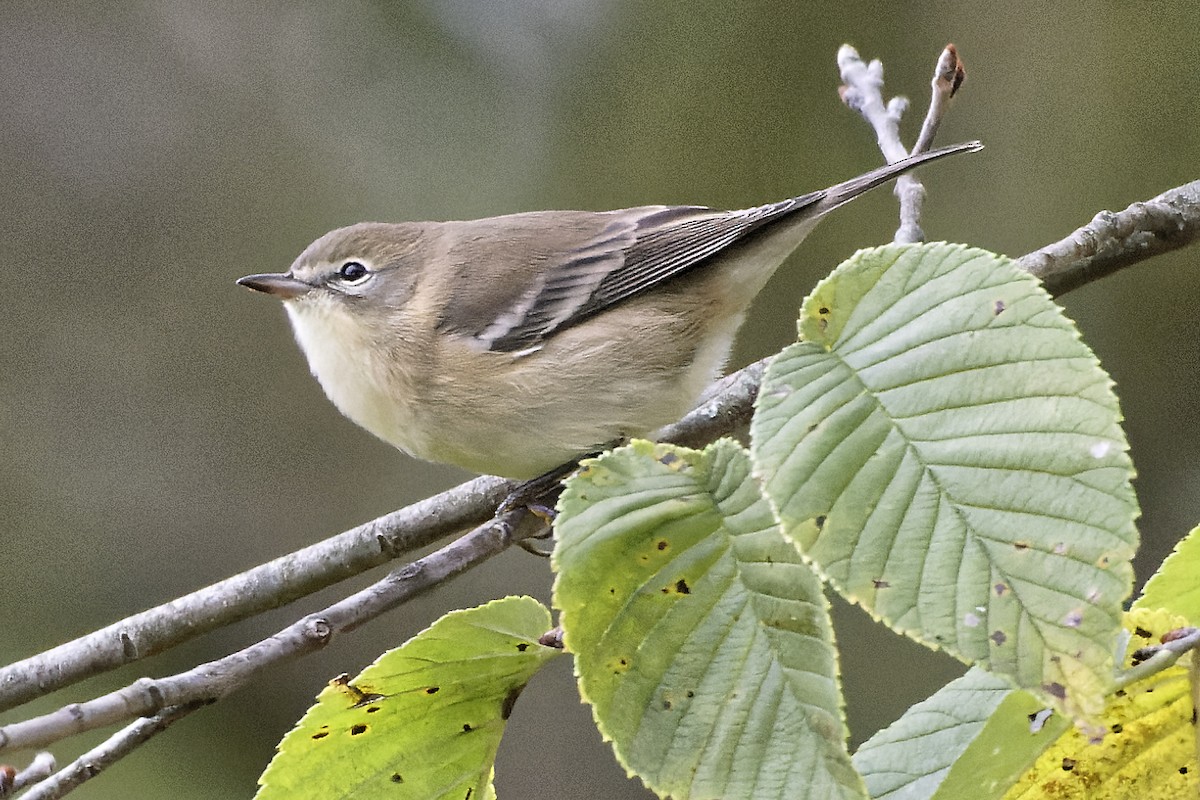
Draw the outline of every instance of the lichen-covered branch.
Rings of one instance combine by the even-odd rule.
[[[486,476],[389,514],[225,580],[0,669],[0,712],[92,676],[153,655],[204,633],[285,604],[387,562],[486,520],[512,487],[511,481]]]
[[[205,703],[195,703],[189,705],[166,708],[154,715],[138,719],[48,778],[37,783],[21,800],[57,800],[90,779],[95,777],[154,736],[197,708],[202,707]]]
[[[1113,273],[1150,257],[1194,243],[1200,235],[1200,179],[1167,191],[1148,200],[1134,203],[1121,212],[1101,211],[1087,224],[1063,239],[1018,259],[1019,265],[1041,279],[1050,293],[1059,294]]]
[[[526,524],[531,515],[523,508],[487,522],[431,554],[395,570],[380,581],[324,609],[304,617],[270,637],[230,655],[167,678],[142,678],[124,688],[84,702],[72,704],[50,713],[0,727],[0,750],[42,747],[72,735],[123,722],[136,717],[155,715],[171,707],[216,701],[239,688],[263,670],[275,664],[325,647],[335,635],[347,632],[496,555],[521,538],[537,534],[541,530],[537,524]]]

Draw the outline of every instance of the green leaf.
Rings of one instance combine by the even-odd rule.
[[[472,609],[451,612],[395,650],[387,652],[352,681],[332,680],[294,729],[283,738],[276,756],[261,777],[257,799],[318,800],[389,798],[430,800],[496,797],[491,783],[492,765],[506,721],[521,690],[542,665],[561,651],[537,643],[551,625],[548,609],[530,597],[509,597]]]
[[[932,800],[960,800],[966,796],[974,800],[991,800],[1002,797],[1015,782],[1033,766],[1042,753],[1052,746],[1063,732],[1073,728],[1069,720],[1059,714],[1052,713],[1042,701],[1025,691],[1010,690],[962,755],[955,761]]]
[[[582,694],[622,764],[660,795],[676,799],[863,798],[865,791],[849,760],[828,608],[817,579],[778,530],[751,474],[747,455],[735,442],[724,440],[699,452],[639,441],[589,462],[568,484],[559,504],[554,565],[558,573],[554,593],[567,649],[573,652]]]
[[[1200,625],[1200,581],[1196,580],[1200,572],[1200,527],[1196,527],[1183,538],[1147,582],[1140,597],[1134,603],[1133,608],[1163,609],[1183,616],[1193,625]]]
[[[853,757],[853,763],[863,775],[873,800],[924,800],[933,796],[951,771],[971,759],[965,756],[1011,695],[1018,694],[1031,702],[1031,695],[1015,692],[1005,680],[978,668],[973,668],[925,700],[913,706],[899,719],[864,743]],[[989,746],[990,751],[983,760],[974,760],[971,767],[976,777],[974,800],[983,800],[988,794],[978,794],[984,784],[980,770],[995,769],[998,754]],[[1037,752],[1009,771],[1009,780],[1000,787],[1000,794],[1031,764]],[[1022,732],[1028,738],[1028,721],[1022,712],[1019,720],[1026,730]],[[1055,735],[1041,737],[1052,743]]]
[[[844,595],[908,636],[1004,674],[1079,720],[1095,718],[1112,678],[1112,643],[1120,628],[1121,603],[1130,593],[1137,507],[1130,483],[1132,472],[1112,384],[1071,324],[1036,282],[1001,256],[958,245],[937,244],[864,250],[836,269],[803,304],[800,326],[803,339],[776,357],[767,370],[751,432],[754,463],[784,529]]]

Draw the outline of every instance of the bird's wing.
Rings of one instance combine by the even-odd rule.
[[[628,298],[647,291],[700,264],[761,227],[820,201],[826,195],[823,191],[741,211],[715,211],[709,208],[688,206],[635,208],[609,213],[610,221],[596,234],[578,246],[549,259],[529,288],[479,331],[473,332],[475,339],[488,350],[506,352],[519,351],[535,347],[554,333],[588,318]]]
[[[979,151],[983,144],[973,141],[929,151],[880,167],[821,191],[746,210],[725,212],[693,206],[651,206],[604,213],[552,212],[558,240],[577,238],[575,247],[554,246],[545,232],[549,217],[544,211],[472,222],[468,241],[488,237],[498,246],[488,264],[463,263],[478,279],[460,284],[452,293],[439,324],[442,330],[470,336],[482,349],[513,353],[539,346],[545,339],[626,299],[657,287],[675,276],[701,264],[766,225],[802,210],[821,215],[920,165],[952,154]],[[477,250],[463,248],[463,262],[470,262]],[[480,226],[487,222],[492,229],[481,233]]]

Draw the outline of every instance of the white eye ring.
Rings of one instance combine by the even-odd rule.
[[[355,260],[350,260],[343,263],[337,271],[337,275],[341,282],[347,285],[357,285],[363,283],[371,277],[372,273],[370,269],[364,264]]]

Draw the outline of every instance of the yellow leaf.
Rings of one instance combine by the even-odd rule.
[[[1037,800],[1048,797],[1057,800],[1123,800],[1194,797],[1200,792],[1200,780],[1193,734],[1193,707],[1189,692],[1188,668],[1178,664],[1111,695],[1102,716],[1107,731],[1100,742],[1094,742],[1078,728],[1068,730],[1005,795],[1005,800]],[[1158,609],[1137,608],[1125,615],[1125,626],[1132,636],[1124,664],[1129,667],[1130,655],[1138,648],[1157,643],[1164,632],[1187,625],[1187,619]]]

